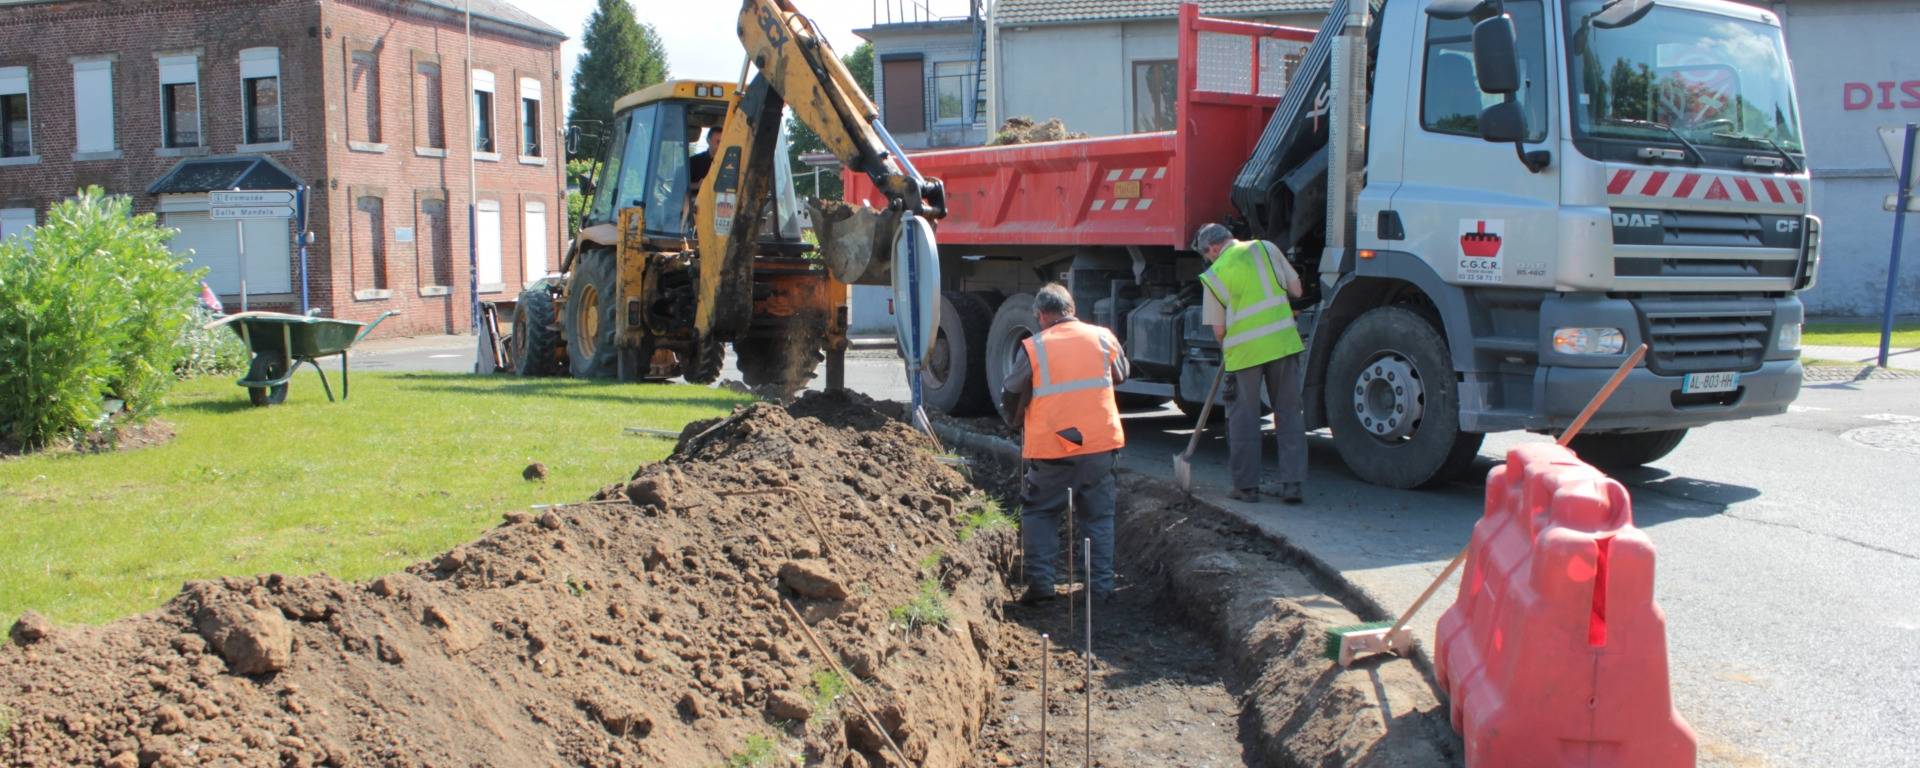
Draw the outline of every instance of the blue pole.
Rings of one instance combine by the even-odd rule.
[[[307,218],[307,187],[299,184],[296,188],[297,216],[297,230],[295,234],[299,257],[301,277],[301,315],[310,313],[309,290],[308,246],[306,235],[308,225]]]
[[[1908,123],[1906,127],[1899,185],[1895,198],[1894,231],[1883,311],[1882,330],[1878,359],[1879,367],[1888,368],[1890,340],[1893,331],[1895,304],[1906,213],[1911,203],[1916,133],[1920,131],[1920,124]]]
[[[917,244],[917,234],[908,234],[907,262],[909,289],[910,349],[915,356],[910,371],[910,391],[913,411],[910,420],[918,420],[922,411],[922,388],[921,377],[926,351],[923,347]],[[915,216],[908,212],[902,226],[913,227]]]

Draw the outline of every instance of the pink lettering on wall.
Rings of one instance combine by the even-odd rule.
[[[1883,110],[1904,109],[1920,109],[1920,79],[1902,82],[1886,81],[1872,82],[1848,82],[1843,84],[1842,94],[1843,108],[1848,111],[1857,111],[1871,108]]]

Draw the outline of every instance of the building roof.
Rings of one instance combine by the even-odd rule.
[[[147,190],[147,194],[189,194],[220,190],[291,190],[301,185],[300,181],[289,172],[269,158],[255,154],[220,158],[199,158],[183,160],[153,183]]]
[[[1177,17],[1182,0],[1000,0],[995,16],[996,24],[1002,26],[1129,21],[1171,18]],[[1203,15],[1234,17],[1281,13],[1324,12],[1331,6],[1330,0],[1199,0]]]

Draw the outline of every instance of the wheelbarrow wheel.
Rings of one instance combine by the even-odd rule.
[[[251,364],[247,378],[251,380],[269,380],[286,376],[286,366],[280,359],[264,356],[256,356]],[[284,383],[268,387],[248,387],[249,398],[252,405],[261,407],[284,403],[290,386]]]

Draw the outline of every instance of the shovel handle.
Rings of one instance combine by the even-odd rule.
[[[1573,438],[1577,436],[1590,419],[1617,389],[1631,371],[1643,360],[1648,349],[1647,345],[1642,342],[1616,370],[1609,379],[1584,408],[1557,441],[1558,445],[1567,446]]]
[[[1212,408],[1226,374],[1224,363],[1219,367],[1212,383],[1186,450],[1182,456],[1189,458],[1195,453],[1206,425],[1210,418]]]

